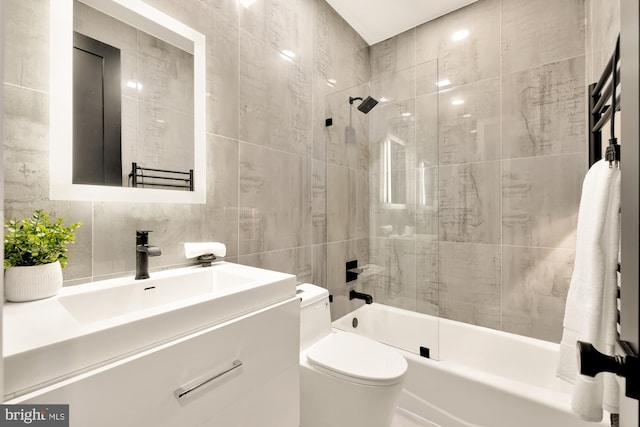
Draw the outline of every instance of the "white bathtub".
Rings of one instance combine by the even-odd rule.
[[[425,420],[424,425],[448,427],[588,427],[609,425],[605,423],[588,423],[580,420],[570,412],[570,385],[556,378],[555,373],[558,345],[543,341],[408,311],[374,303],[366,305],[332,323],[335,328],[362,334],[399,349],[408,361],[409,367],[399,408]],[[431,359],[419,356],[421,346],[429,348]],[[352,327],[354,318],[357,318],[358,327]]]

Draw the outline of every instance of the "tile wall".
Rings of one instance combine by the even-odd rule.
[[[311,281],[326,286],[327,237],[325,112],[326,96],[370,81],[368,46],[323,0],[261,0],[246,8],[236,0],[197,1],[145,0],[148,4],[203,33],[207,39],[207,205],[199,205],[69,202],[50,201],[48,195],[49,127],[49,0],[6,0],[5,7],[4,117],[5,121],[4,145],[5,213],[7,217],[23,217],[36,208],[45,208],[69,222],[82,221],[64,276],[67,285],[132,273],[135,268],[135,229],[151,229],[150,242],[162,248],[162,256],[149,260],[153,270],[186,264],[182,243],[189,241],[218,240],[227,243],[229,260],[297,274],[300,281]],[[295,52],[293,60],[282,57],[282,50]]]
[[[618,4],[593,0],[484,0],[368,48],[365,42],[322,0],[264,0],[245,8],[237,0],[195,1],[146,0],[150,4],[207,35],[207,93],[208,193],[206,206],[49,201],[48,196],[48,63],[49,0],[9,0],[5,2],[4,127],[5,217],[19,217],[43,207],[71,222],[83,220],[65,272],[66,285],[131,273],[134,268],[134,229],[154,229],[150,241],[163,249],[163,256],[150,260],[153,269],[184,265],[183,241],[220,240],[228,245],[229,260],[295,273],[299,279],[328,287],[335,296],[334,318],[360,305],[345,298],[350,287],[372,292],[379,302],[553,341],[560,339],[562,316],[575,251],[574,236],[582,177],[586,171],[585,83],[599,73],[609,54],[618,26]],[[392,169],[394,194],[405,194],[392,206],[383,200],[382,143],[389,132],[405,143],[397,154],[406,167]],[[348,96],[389,97],[366,116],[348,105]],[[344,262],[351,258],[372,268],[348,287],[344,280]],[[453,41],[450,34],[465,27],[471,33],[465,40]],[[286,49],[297,53],[293,61],[284,60],[279,52]],[[436,92],[432,82],[446,79],[452,83]],[[324,127],[327,117],[334,117],[334,127]]]
[[[482,0],[371,47],[372,87],[379,87],[378,95],[394,100],[370,115],[373,153],[387,133],[402,137],[406,144],[406,165],[413,171],[392,178],[408,179],[410,200],[401,207],[379,203],[376,174],[383,170],[372,153],[370,177],[372,184],[370,262],[382,271],[363,284],[382,302],[462,321],[552,341],[560,340],[564,305],[572,270],[575,247],[575,231],[582,180],[587,169],[585,70],[585,0]],[[466,28],[469,37],[454,41],[452,34]],[[436,88],[435,81],[450,81],[429,98]],[[437,203],[424,202],[435,197]]]

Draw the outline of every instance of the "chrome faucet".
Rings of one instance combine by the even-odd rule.
[[[149,278],[149,257],[158,256],[162,255],[159,247],[148,245],[148,235],[151,231],[146,231],[136,230],[136,271],[135,280],[145,279]]]

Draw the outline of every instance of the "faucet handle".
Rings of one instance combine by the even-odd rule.
[[[148,233],[152,232],[152,230],[136,230],[136,244],[139,245],[147,245],[148,243]]]

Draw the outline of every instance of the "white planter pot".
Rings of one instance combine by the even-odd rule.
[[[5,297],[8,301],[17,302],[31,301],[50,297],[56,294],[62,287],[63,279],[61,267],[60,263],[57,261],[52,263],[34,266],[27,266],[13,267],[6,269],[4,275]]]

